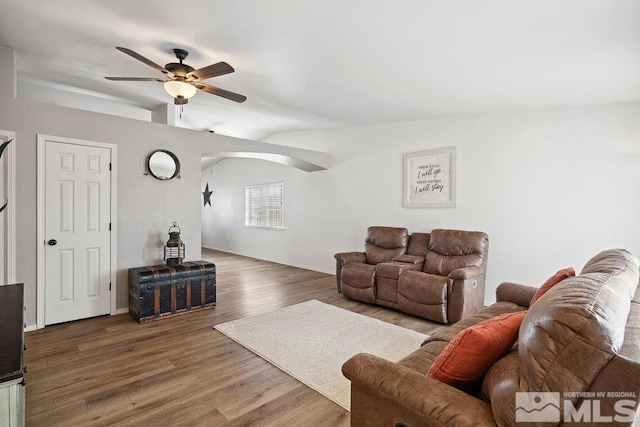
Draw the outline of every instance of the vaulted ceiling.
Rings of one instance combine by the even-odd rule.
[[[115,45],[129,48],[161,65],[176,61],[171,49],[179,47],[190,52],[186,61],[196,69],[222,60],[236,68],[234,73],[207,80],[210,84],[248,96],[241,104],[201,92],[189,101],[176,124],[183,127],[258,140],[277,132],[423,119],[447,115],[530,108],[640,101],[640,1],[632,0],[192,0],[188,2],[161,0],[0,0],[0,44],[16,50],[19,97],[146,120],[155,108],[173,101],[158,82],[116,82],[104,80],[104,76],[164,77],[155,70],[116,50]]]

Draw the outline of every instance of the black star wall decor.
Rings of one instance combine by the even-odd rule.
[[[204,202],[203,206],[206,206],[208,203],[210,207],[211,205],[211,196],[213,192],[214,191],[210,191],[209,188],[208,184],[207,182],[205,189],[206,190],[202,193],[204,197]]]

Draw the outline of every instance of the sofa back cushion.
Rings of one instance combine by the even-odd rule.
[[[551,288],[544,296],[544,301],[531,306],[520,328],[516,355],[514,351],[493,366],[484,378],[482,394],[485,399],[490,400],[494,416],[499,425],[513,425],[515,416],[514,397],[516,392],[558,392],[563,397],[565,392],[612,391],[611,387],[603,388],[599,385],[604,377],[616,380],[615,390],[637,390],[639,374],[637,361],[634,369],[620,363],[621,358],[617,356],[628,340],[639,342],[640,329],[629,330],[627,323],[639,277],[638,269],[639,260],[626,250],[616,249],[602,252],[587,262],[580,275],[567,278]],[[578,398],[567,398],[577,404]],[[614,413],[608,407],[604,413]]]
[[[520,330],[519,355],[522,383],[528,391],[586,391],[591,383],[612,357],[619,352],[625,338],[625,329],[633,297],[638,283],[638,259],[628,251],[617,249],[602,252],[588,261],[579,276],[567,278],[545,293],[544,304],[532,304]]]
[[[409,242],[406,253],[409,255],[423,256],[423,258],[427,254],[429,247],[430,233],[414,232],[409,236]]]
[[[405,254],[409,238],[408,230],[404,228],[373,226],[368,228],[365,246],[366,262],[369,264],[376,264],[389,261],[394,257]]]
[[[488,252],[488,235],[482,232],[454,230],[437,229],[430,232],[429,249],[426,255],[426,260],[422,271],[432,274],[446,276],[455,269],[472,266],[480,266],[486,268],[486,260]]]

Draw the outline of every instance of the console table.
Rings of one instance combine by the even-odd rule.
[[[129,269],[128,273],[129,285],[129,314],[140,323],[216,306],[216,265],[206,261],[193,261],[174,266],[164,265],[149,266]]]
[[[23,284],[0,286],[0,427],[11,426],[25,426],[25,378],[26,368],[23,364],[24,344],[24,307]]]

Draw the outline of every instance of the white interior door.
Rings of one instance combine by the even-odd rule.
[[[111,242],[111,171],[111,150],[107,148],[49,141],[45,142],[45,231],[45,263],[45,324],[52,324],[101,315],[110,314]]]

